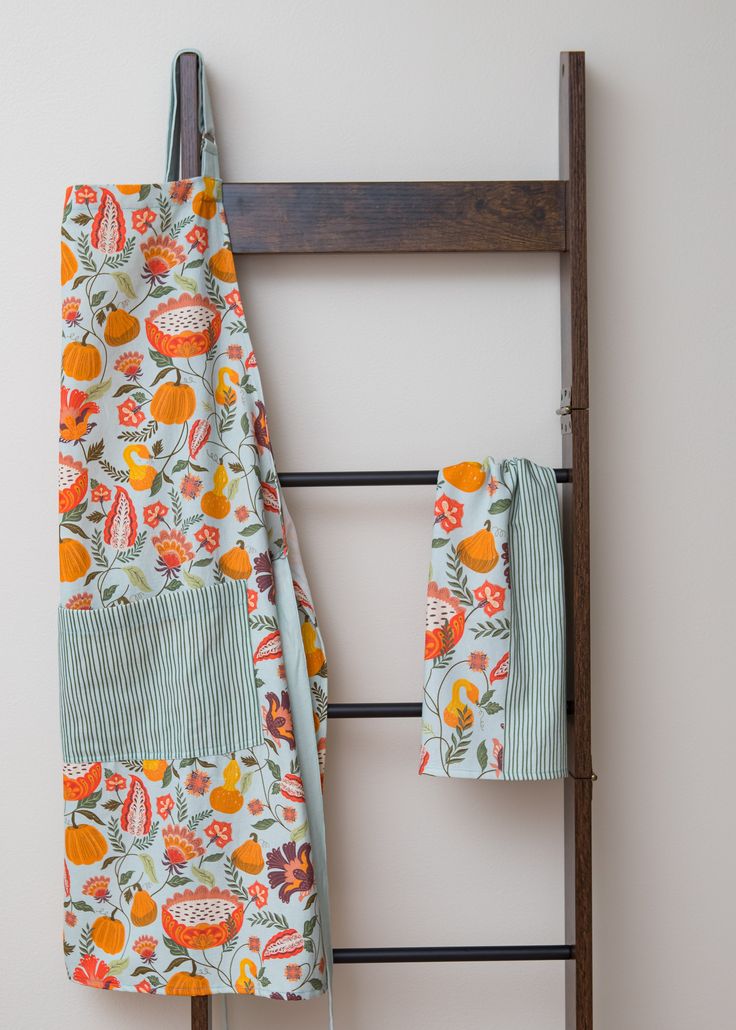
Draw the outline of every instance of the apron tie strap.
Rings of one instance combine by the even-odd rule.
[[[194,54],[198,60],[198,126],[201,139],[201,176],[220,179],[218,150],[215,137],[214,121],[205,72],[204,61],[199,51],[188,48],[177,52],[172,63],[171,92],[168,124],[166,182],[177,180],[180,176],[180,160],[181,138],[180,127],[181,113],[179,76],[177,72],[178,59],[183,54]]]

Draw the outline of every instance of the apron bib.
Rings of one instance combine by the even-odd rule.
[[[69,978],[88,986],[168,995],[249,994],[280,999],[304,999],[324,993],[332,979],[321,775],[326,743],[327,685],[324,649],[297,542],[276,474],[262,391],[229,242],[207,86],[200,57],[203,176],[178,179],[178,96],[173,76],[167,183],[81,186],[68,189],[62,222],[61,265],[63,325],[59,464],[60,560],[59,654],[65,833],[64,949]]]

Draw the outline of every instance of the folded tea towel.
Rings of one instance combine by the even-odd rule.
[[[554,471],[517,457],[498,462],[489,457],[482,462],[465,462],[441,469],[436,489],[434,529],[426,611],[425,666],[420,774],[449,777],[536,780],[563,777],[567,774],[566,741],[564,579],[561,546],[559,508]]]

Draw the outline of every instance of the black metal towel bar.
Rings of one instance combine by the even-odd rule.
[[[422,702],[335,702],[328,704],[328,717],[333,718],[372,718],[395,717],[420,717],[422,713]],[[567,715],[573,714],[573,699],[567,699]]]
[[[469,961],[508,961],[569,960],[574,958],[574,945],[513,945],[511,946],[464,946],[452,947],[346,948],[333,950],[333,962],[342,964],[353,963],[373,963]]]
[[[438,470],[410,470],[406,471],[359,471],[280,473],[279,480],[282,487],[326,486],[345,486],[412,485],[435,485],[438,478]],[[572,470],[568,468],[556,468],[555,473],[557,483],[572,483]]]

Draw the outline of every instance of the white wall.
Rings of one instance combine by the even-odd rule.
[[[92,992],[66,983],[61,954],[61,817],[55,652],[56,563],[54,474],[59,314],[57,238],[64,186],[72,181],[152,181],[161,178],[170,57],[180,46],[199,46],[208,61],[227,178],[261,180],[557,178],[557,52],[585,48],[588,60],[593,586],[595,821],[595,986],[597,1030],[721,1030],[731,1024],[734,951],[733,657],[734,509],[734,18],[729,0],[585,0],[300,2],[45,3],[17,4],[3,14],[2,53],[2,473],[3,691],[0,1026],[18,1028],[184,1030],[188,1003]],[[559,458],[557,260],[552,256],[257,257],[238,262],[246,311],[259,357],[281,470],[433,467],[472,456],[523,454],[554,465]],[[336,945],[561,942],[561,785],[498,785],[417,778],[418,724],[400,721],[331,724],[327,805]],[[416,699],[420,692],[423,606],[432,488],[290,492],[328,644],[334,700]],[[562,967],[552,964],[339,967],[335,1009],[341,1030],[374,1028],[562,1030]],[[230,1027],[323,1027],[323,1002],[294,1006],[235,998],[230,1004]]]

